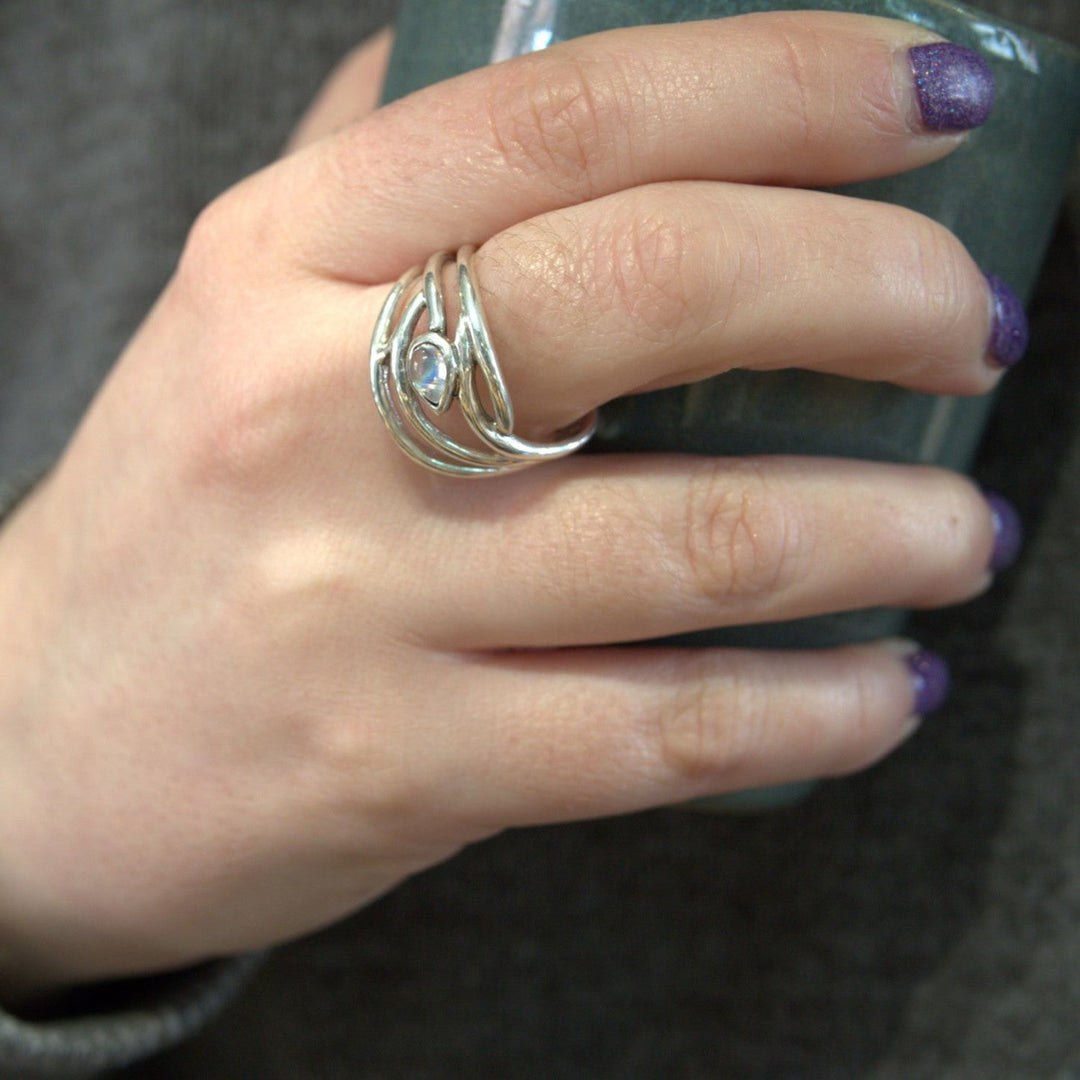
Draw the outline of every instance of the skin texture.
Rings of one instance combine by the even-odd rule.
[[[107,380],[54,472],[13,518],[0,540],[0,672],[0,936],[7,993],[168,967],[285,940],[343,916],[422,869],[506,827],[630,811],[705,794],[866,767],[914,731],[915,688],[902,647],[861,646],[814,654],[610,646],[679,631],[884,604],[935,607],[981,592],[995,542],[991,508],[968,480],[936,469],[788,458],[579,457],[493,482],[451,481],[421,472],[394,448],[366,392],[365,347],[389,281],[437,248],[480,242],[475,269],[523,431],[543,434],[617,394],[745,367],[803,366],[933,391],[985,393],[1002,375],[985,357],[993,313],[986,279],[950,234],[910,212],[798,189],[915,167],[951,151],[963,137],[922,131],[906,51],[928,35],[889,21],[820,14],[766,16],[605,34],[465,76],[367,116],[389,39],[354,53],[306,117],[283,159],[220,197],[197,220],[174,277]]]

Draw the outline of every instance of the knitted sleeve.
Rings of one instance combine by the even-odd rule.
[[[231,959],[217,961],[177,973],[81,990],[71,995],[58,1017],[21,1019],[0,1010],[0,1080],[83,1080],[123,1066],[167,1048],[194,1034],[220,1013],[239,992],[264,959],[264,953],[254,953]]]

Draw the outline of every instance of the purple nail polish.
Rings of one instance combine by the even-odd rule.
[[[913,677],[915,692],[915,713],[922,716],[938,709],[944,702],[948,695],[950,683],[949,669],[944,659],[937,654],[926,650],[921,650],[908,657],[907,663]]]
[[[995,80],[990,66],[976,51],[946,42],[915,46],[908,51],[915,80],[916,92],[924,127],[931,132],[965,131],[977,127],[986,121],[993,105],[996,91]]]
[[[991,292],[993,311],[993,321],[986,353],[990,361],[1002,367],[1011,367],[1021,359],[1027,349],[1030,337],[1028,320],[1022,303],[1017,295],[1003,280],[992,274],[984,274]]]
[[[992,492],[983,492],[991,510],[994,532],[994,545],[989,566],[991,572],[998,573],[1013,565],[1021,552],[1023,533],[1021,519],[1013,504],[999,494]]]

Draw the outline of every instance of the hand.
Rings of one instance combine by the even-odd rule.
[[[390,281],[437,249],[480,243],[475,268],[523,433],[542,437],[612,397],[743,367],[800,366],[934,392],[985,393],[1001,375],[987,357],[995,307],[984,276],[946,230],[906,210],[803,189],[913,168],[950,152],[964,136],[925,131],[905,50],[931,38],[906,24],[848,16],[784,14],[603,34],[452,80],[319,137],[347,114],[332,88],[284,159],[215,200],[195,225],[175,276],[100,392],[55,471],[10,523],[0,545],[0,671],[0,910],[9,983],[28,986],[153,970],[282,941],[338,918],[468,844],[510,826],[612,814],[721,791],[861,769],[912,732],[917,699],[904,657],[885,645],[808,654],[611,646],[711,626],[778,620],[873,605],[934,606],[960,601],[984,589],[995,537],[989,505],[969,481],[945,471],[845,461],[582,456],[485,483],[425,474],[391,442],[367,393],[366,346]],[[336,82],[371,86],[379,45]]]

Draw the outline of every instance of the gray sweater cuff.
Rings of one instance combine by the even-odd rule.
[[[86,1078],[123,1066],[167,1048],[194,1034],[226,1007],[262,963],[266,953],[254,953],[232,959],[217,961],[178,973],[77,991],[71,997],[69,1010],[84,1010],[78,1015],[66,1015],[63,1019],[23,1020],[0,1011],[0,1079],[5,1080],[34,1080]]]

